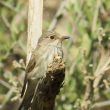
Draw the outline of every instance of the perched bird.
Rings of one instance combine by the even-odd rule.
[[[26,68],[26,73],[24,81],[23,89],[22,90],[21,97],[23,97],[22,103],[21,104],[19,108],[19,110],[29,110],[30,108],[34,97],[35,89],[37,86],[41,78],[42,80],[43,76],[44,78],[47,71],[47,68],[50,63],[52,63],[53,59],[55,55],[59,55],[59,56],[63,57],[62,42],[64,40],[70,38],[67,36],[62,36],[56,32],[52,31],[50,31],[45,33],[40,37],[40,38],[38,42],[38,44],[34,51]]]

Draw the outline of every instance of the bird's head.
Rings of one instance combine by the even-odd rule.
[[[40,45],[46,45],[44,46],[48,45],[49,47],[49,45],[52,46],[61,46],[61,45],[64,40],[70,38],[67,36],[63,36],[58,33],[54,31],[49,31],[43,34],[42,35],[39,40],[38,43]]]

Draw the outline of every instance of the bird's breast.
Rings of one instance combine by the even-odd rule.
[[[44,60],[47,62],[47,66],[48,65],[53,62],[53,58],[58,55],[62,57],[63,57],[63,52],[61,48],[60,47],[50,46],[49,46],[47,50],[43,56]]]
[[[44,77],[45,75],[43,74],[46,74],[48,65],[52,63],[54,58],[56,55],[61,55],[59,56],[63,57],[63,53],[61,48],[53,46],[47,46],[47,48],[44,48],[41,52],[40,50],[39,58],[35,60],[37,60],[36,70],[35,68],[33,72],[34,73],[33,78],[34,76],[39,77]]]

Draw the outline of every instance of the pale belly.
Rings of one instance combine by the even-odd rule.
[[[45,77],[46,75],[48,65],[52,63],[53,61],[54,56],[59,55],[63,58],[63,53],[61,48],[53,47],[50,46],[47,51],[47,48],[45,52],[44,50],[44,53],[41,53],[42,57],[41,56],[38,60],[37,58],[37,63],[36,67],[32,72],[33,75],[30,77],[33,79]]]

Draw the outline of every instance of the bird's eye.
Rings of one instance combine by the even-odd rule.
[[[50,39],[54,39],[54,36],[50,36]]]

